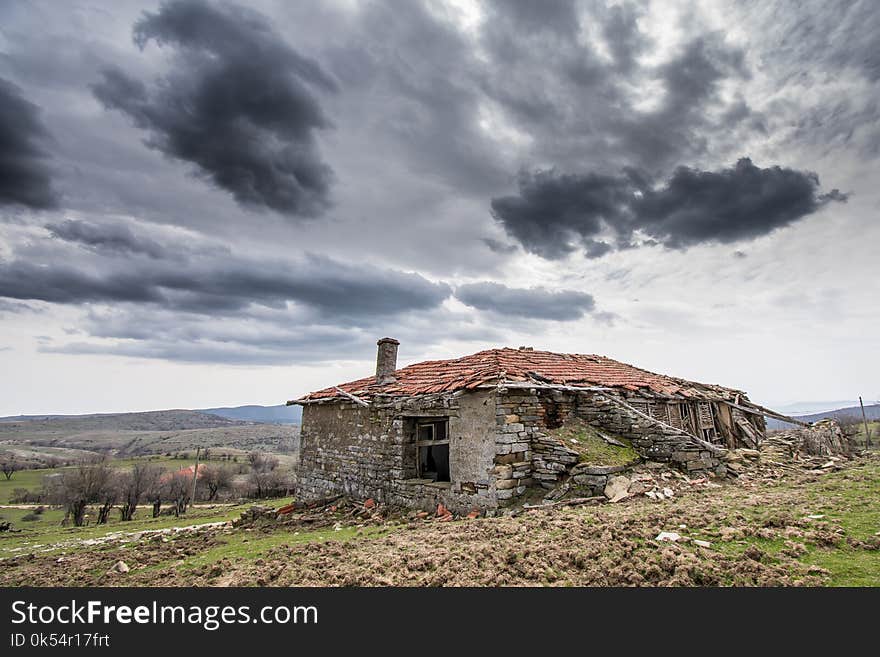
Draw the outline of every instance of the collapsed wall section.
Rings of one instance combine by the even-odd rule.
[[[615,400],[609,392],[567,391],[537,388],[501,388],[496,405],[497,439],[499,447],[510,451],[510,469],[498,469],[497,476],[519,480],[498,484],[513,492],[504,494],[500,499],[509,499],[526,494],[526,489],[518,481],[527,481],[550,489],[574,474],[597,490],[615,468],[589,467],[579,464],[578,452],[552,437],[549,432],[576,418],[608,433],[628,439],[641,457],[651,460],[667,462],[687,472],[716,472],[722,475],[724,467],[715,455],[675,427],[667,426],[633,411]]]

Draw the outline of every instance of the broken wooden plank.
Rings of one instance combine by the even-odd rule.
[[[776,412],[772,410],[750,402],[751,408],[743,405],[727,401],[726,403],[734,408],[753,415],[766,416],[796,425],[807,427],[811,426],[810,424],[786,415]]]
[[[707,441],[703,440],[684,430],[680,429],[656,419],[647,414],[640,411],[621,399],[613,395],[609,395],[605,397],[614,403],[622,406],[641,417],[654,423],[672,430],[679,434],[687,437],[715,455],[725,454],[728,450],[719,447]]]
[[[369,403],[364,400],[363,399],[345,391],[338,387],[334,385],[334,389],[348,399],[360,405],[365,407],[369,407]]]

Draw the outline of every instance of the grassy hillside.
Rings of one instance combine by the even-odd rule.
[[[0,418],[0,438],[5,434],[26,431],[61,433],[67,432],[102,431],[162,431],[243,425],[241,421],[198,411],[174,409],[168,410],[128,413],[40,416],[19,416]]]
[[[294,453],[299,448],[299,427],[295,425],[261,424],[231,419],[195,411],[172,410],[155,412],[76,416],[41,417],[27,420],[7,419],[0,421],[0,459],[11,459],[30,467],[68,464],[98,454],[119,457],[147,455],[171,455],[183,451],[193,451],[197,448],[215,448],[239,452],[264,451],[279,453]]]

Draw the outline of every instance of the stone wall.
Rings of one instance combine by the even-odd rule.
[[[669,462],[688,472],[724,469],[715,457],[672,428],[664,428],[612,402],[604,392],[567,392],[539,389],[504,389],[442,396],[426,400],[400,400],[364,407],[349,401],[308,405],[304,407],[297,491],[298,499],[308,501],[343,494],[362,499],[371,498],[390,505],[430,509],[441,503],[458,513],[477,508],[488,509],[515,502],[536,486],[550,489],[562,480],[576,477],[575,483],[599,490],[609,474],[577,464],[579,455],[548,435],[546,430],[558,427],[567,419],[575,416],[609,433],[625,437],[644,458]],[[447,417],[450,446],[450,482],[431,482],[416,477],[415,417]]]
[[[459,396],[447,396],[417,403],[405,400],[367,407],[348,402],[306,405],[303,414],[300,465],[298,469],[297,498],[307,501],[343,494],[361,499],[372,498],[382,503],[404,507],[433,509],[440,503],[457,512],[497,507],[498,500],[510,497],[506,482],[497,487],[496,458],[497,453],[494,392],[479,391]],[[433,482],[417,478],[416,463],[415,427],[417,417],[448,417],[450,482]],[[501,448],[506,459],[512,454],[508,444]]]

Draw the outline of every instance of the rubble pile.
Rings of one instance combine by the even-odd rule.
[[[720,488],[720,484],[712,480],[717,478],[714,474],[705,476],[692,477],[664,464],[652,462],[647,462],[640,465],[625,467],[604,466],[605,471],[600,474],[578,475],[582,477],[590,477],[589,481],[573,477],[548,493],[544,498],[544,504],[534,505],[526,505],[526,509],[560,505],[591,504],[606,502],[615,503],[634,497],[643,496],[656,501],[669,500],[684,492],[697,489]]]
[[[764,441],[765,449],[773,451],[782,458],[797,460],[804,457],[850,456],[857,450],[846,435],[837,421],[833,419],[827,418],[814,423],[809,427],[787,430],[768,436]]]

